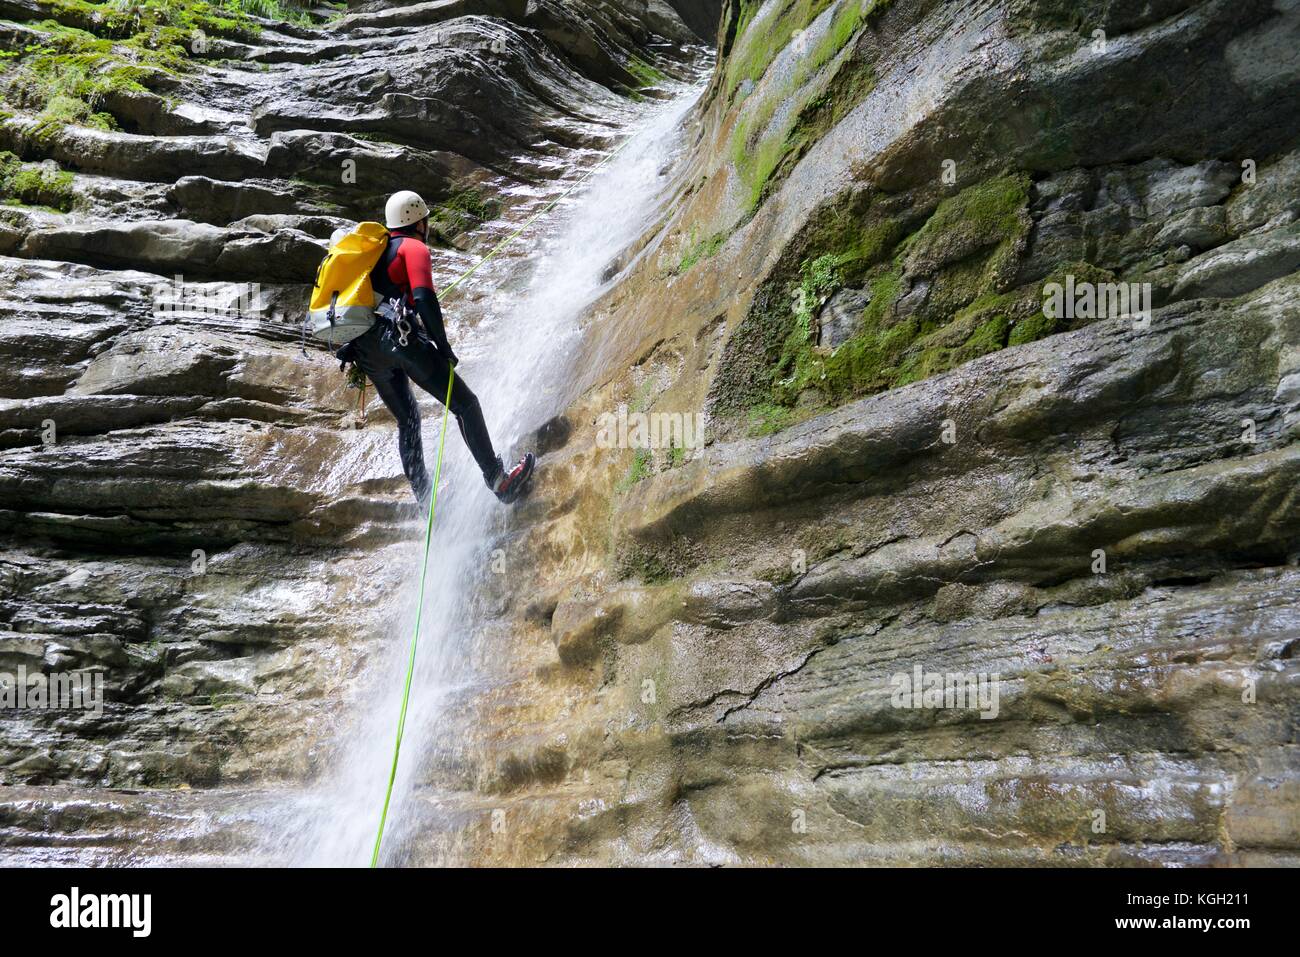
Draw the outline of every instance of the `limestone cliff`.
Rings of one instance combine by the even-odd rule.
[[[1296,312],[1300,195],[1295,4],[970,2],[729,4],[720,34],[721,59],[696,119],[698,142],[675,204],[617,289],[592,313],[577,388],[537,498],[520,517],[517,549],[545,559],[513,605],[517,623],[497,658],[516,663],[510,682],[467,713],[469,787],[509,813],[513,829],[480,832],[480,851],[491,861],[757,863],[1294,863],[1299,838],[1295,675],[1300,324]],[[640,412],[709,411],[706,448],[641,452],[600,448],[596,423],[623,403]],[[895,675],[998,674],[1002,695],[994,719],[970,709],[897,708]],[[1151,315],[1045,314],[1043,290],[1053,283],[1135,283],[1151,297]]]
[[[1300,446],[1300,7],[1288,0],[902,0],[524,3],[464,2],[361,6],[325,28],[261,23],[210,28],[209,62],[96,98],[68,122],[20,89],[0,134],[23,205],[3,214],[3,529],[0,655],[6,667],[107,667],[112,703],[102,717],[5,718],[1,764],[6,845],[15,857],[218,855],[256,845],[237,807],[316,776],[335,753],[339,701],[400,615],[397,584],[417,558],[385,417],[354,430],[349,396],[324,367],[297,358],[292,319],[325,235],[410,181],[439,185],[444,280],[609,147],[638,98],[698,65],[700,33],[717,52],[658,223],[630,248],[608,250],[616,282],[590,310],[559,414],[534,434],[543,460],[536,487],[495,543],[516,574],[478,578],[477,654],[490,678],[459,696],[419,766],[432,823],[403,850],[405,863],[1295,863],[1300,849],[1300,753],[1296,745]],[[154,316],[150,290],[178,270],[203,283],[259,282],[270,306],[260,314]],[[619,411],[705,415],[703,447],[607,448],[599,426]],[[996,675],[996,709],[900,706],[898,677]],[[48,16],[74,30],[84,7],[0,0],[14,37]],[[1045,312],[1044,290],[1115,290],[1135,291],[1121,310],[1079,300]],[[481,285],[456,313],[467,341],[491,290]]]

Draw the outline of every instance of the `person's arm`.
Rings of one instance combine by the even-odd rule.
[[[440,306],[436,293],[430,288],[422,287],[413,289],[416,310],[430,338],[438,349],[454,367],[459,361],[447,340]]]
[[[431,263],[427,247],[417,240],[412,239],[403,242],[400,252],[403,256],[416,310],[430,339],[454,367],[458,360],[447,339],[440,305],[434,287],[431,272]]]

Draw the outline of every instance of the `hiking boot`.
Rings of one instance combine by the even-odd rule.
[[[510,504],[517,500],[532,474],[535,464],[535,456],[529,451],[511,471],[506,472],[500,464],[500,458],[496,478],[489,484],[497,498],[503,503]]]

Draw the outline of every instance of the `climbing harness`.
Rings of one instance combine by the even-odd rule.
[[[371,868],[377,868],[383,835],[395,780],[408,706],[418,643],[420,635],[433,527],[448,421],[450,417],[450,404],[455,372],[453,365],[450,370],[431,500],[427,520],[416,619],[410,647],[392,764],[376,839],[370,864]],[[476,272],[526,231],[529,227],[582,185],[598,170],[611,160],[628,144],[626,140],[584,174],[579,180],[529,218],[516,230],[499,243],[472,267],[452,281],[443,291],[444,296]],[[404,347],[411,330],[409,320],[403,332],[400,316],[396,323],[400,344]]]

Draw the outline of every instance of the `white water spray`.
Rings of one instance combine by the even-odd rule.
[[[480,398],[495,446],[503,458],[519,451],[518,440],[561,410],[583,311],[619,277],[607,275],[608,264],[652,224],[680,143],[679,126],[699,93],[698,89],[652,109],[625,147],[563,206],[553,212],[527,264],[531,279],[518,293],[493,292],[491,309],[459,370]],[[477,630],[472,599],[486,571],[488,542],[502,515],[452,422],[447,440],[443,488],[435,521],[421,637],[404,740],[380,863],[401,864],[408,856],[403,850],[421,831],[413,791],[421,759],[438,741],[439,717],[449,696],[473,681],[466,644]],[[361,714],[339,749],[343,759],[318,789],[288,802],[274,817],[276,855],[289,864],[363,866],[369,862],[389,774],[420,570],[416,559],[405,599],[410,611],[393,630],[384,653],[366,671]],[[426,458],[432,475],[442,409],[421,394]],[[499,275],[476,275],[478,285],[499,281]],[[537,481],[545,482],[545,460],[540,463]]]

